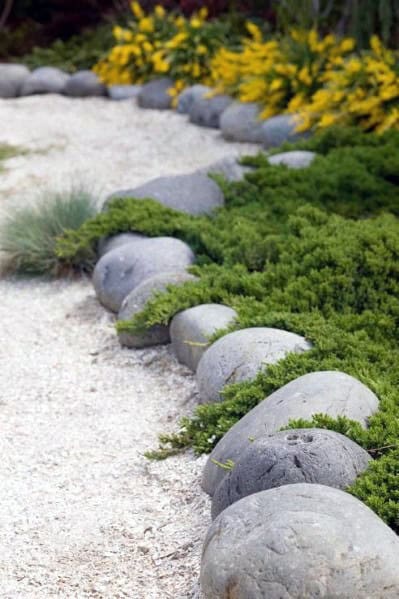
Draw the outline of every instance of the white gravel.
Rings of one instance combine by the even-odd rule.
[[[143,451],[157,446],[157,433],[174,429],[178,418],[194,409],[196,389],[192,375],[176,363],[168,348],[137,351],[121,350],[114,333],[112,316],[98,305],[89,281],[1,280],[0,285],[0,575],[1,598],[88,597],[147,599],[180,599],[199,596],[197,586],[202,540],[210,520],[208,500],[198,485],[204,459],[188,454],[157,463],[144,459]],[[188,172],[225,156],[255,150],[250,146],[231,145],[222,140],[218,131],[204,130],[188,124],[179,114],[139,110],[131,102],[113,103],[102,99],[72,100],[55,95],[0,102],[0,141],[21,145],[31,152],[7,161],[7,172],[0,174],[0,206],[4,211],[11,205],[34,201],[35,193],[42,188],[68,188],[73,182],[83,182],[98,193],[99,198],[117,189],[138,184],[158,175]]]

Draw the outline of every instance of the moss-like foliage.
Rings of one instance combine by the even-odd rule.
[[[271,167],[263,156],[246,160],[256,167],[243,183],[223,184],[227,206],[212,217],[195,218],[166,209],[150,201],[116,200],[109,211],[88,222],[77,232],[67,234],[58,244],[59,259],[76,264],[93,258],[97,241],[101,236],[127,230],[136,230],[152,235],[175,235],[191,244],[201,258],[194,271],[200,279],[175,288],[149,302],[144,310],[131,321],[118,324],[118,329],[132,331],[161,322],[166,323],[179,310],[205,302],[221,302],[232,306],[238,311],[238,319],[231,329],[258,326],[276,327],[303,335],[313,343],[313,350],[302,354],[293,354],[259,374],[255,380],[226,387],[222,403],[199,406],[193,416],[182,420],[180,430],[174,435],[162,436],[159,458],[191,446],[199,453],[208,452],[235,422],[271,393],[300,375],[321,370],[339,370],[354,376],[370,387],[380,399],[380,409],[370,420],[368,431],[345,418],[331,419],[324,415],[315,416],[311,422],[293,422],[291,426],[316,426],[339,430],[365,447],[375,459],[369,469],[357,481],[350,491],[371,507],[395,529],[399,530],[398,474],[399,462],[399,188],[399,134],[390,133],[380,137],[344,130],[331,132],[299,144],[300,148],[315,150],[320,155],[308,169],[291,171],[283,167]]]

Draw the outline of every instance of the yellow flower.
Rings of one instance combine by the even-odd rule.
[[[202,22],[199,18],[195,17],[193,17],[192,19],[191,17],[190,24],[191,26],[196,29],[200,28],[202,26]]]
[[[150,17],[143,17],[139,22],[139,27],[140,31],[147,33],[152,33],[154,30],[154,23],[152,18]]]
[[[246,28],[255,42],[262,42],[263,38],[262,32],[261,31],[259,27],[253,23],[249,21],[245,23],[246,27]]]
[[[156,5],[154,11],[155,15],[159,18],[164,18],[166,14],[166,12],[164,8],[160,5]]]
[[[201,56],[206,55],[208,52],[208,50],[206,46],[202,44],[199,44],[196,49],[196,53]]]
[[[134,15],[137,19],[142,19],[145,15],[145,14],[139,3],[140,2],[135,1],[131,3],[131,9]]]

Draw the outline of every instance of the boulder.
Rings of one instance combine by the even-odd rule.
[[[49,93],[58,94],[63,94],[67,83],[70,77],[71,76],[56,67],[40,67],[31,72],[29,76],[24,81],[21,88],[21,95],[24,96],[36,94],[45,94]]]
[[[111,99],[117,101],[137,98],[138,94],[142,91],[142,85],[112,85],[108,87],[108,94]]]
[[[195,99],[199,98],[203,98],[204,96],[212,91],[209,87],[203,85],[194,85],[184,89],[178,97],[177,108],[177,112],[181,114],[188,114]]]
[[[371,458],[365,450],[344,435],[326,429],[294,429],[263,436],[250,443],[230,472],[225,475],[216,489],[212,502],[212,517],[214,518],[231,504],[251,494],[276,487],[298,483],[320,484],[344,490],[353,483],[356,479],[367,467]]]
[[[235,182],[242,181],[247,173],[248,173],[254,170],[250,167],[241,165],[239,162],[239,158],[232,156],[217,161],[206,167],[203,167],[197,170],[198,173],[213,175],[220,175],[229,181]]]
[[[218,95],[211,98],[199,97],[195,97],[189,110],[189,118],[191,122],[200,126],[210,128],[219,128],[221,115],[232,102],[232,100],[229,96],[223,95]]]
[[[202,356],[209,345],[209,338],[218,330],[226,328],[236,318],[237,314],[233,309],[223,305],[215,304],[203,304],[183,311],[177,314],[172,320],[170,328],[170,335],[172,343],[172,347],[179,361],[195,371]]]
[[[291,151],[273,155],[268,158],[268,162],[272,165],[283,165],[295,169],[300,169],[308,167],[313,161],[316,156],[315,152],[305,151]]]
[[[107,87],[103,84],[101,82],[96,74],[89,70],[83,70],[75,73],[70,77],[66,84],[64,93],[69,96],[76,97],[107,96]]]
[[[311,348],[310,344],[302,337],[293,333],[278,329],[261,327],[240,330],[229,334],[216,341],[203,355],[197,369],[197,381],[199,389],[201,403],[207,403],[221,401],[221,391],[225,385],[253,379],[262,368],[268,365],[276,363],[283,358],[290,352],[301,353]]]
[[[165,77],[166,78],[157,79],[143,85],[137,97],[139,106],[143,108],[163,110],[171,108],[172,102],[172,96],[167,92],[175,85],[172,79]]]
[[[116,198],[131,197],[138,199],[154,199],[163,205],[176,210],[190,214],[195,215],[209,214],[216,208],[223,206],[224,202],[224,196],[220,188],[214,181],[204,174],[198,173],[194,173],[186,175],[176,175],[159,177],[133,189],[118,191],[108,196],[102,209],[106,209],[110,201]]]
[[[135,315],[143,310],[147,302],[156,292],[164,292],[169,285],[180,285],[191,280],[195,280],[195,277],[185,272],[165,272],[145,280],[128,294],[123,301],[118,316],[119,321],[131,320]],[[155,325],[142,332],[132,333],[122,332],[118,334],[121,345],[133,348],[139,348],[168,343],[170,342],[169,327],[166,325]]]
[[[148,237],[139,233],[128,232],[122,233],[109,237],[104,237],[99,240],[98,244],[97,253],[100,258],[108,252],[112,250],[127,244],[148,239]]]
[[[161,237],[150,239],[146,239],[140,242],[126,244],[107,253],[98,261],[93,274],[93,284],[99,301],[111,311],[118,312],[125,297],[136,287],[145,280],[157,274],[168,272],[183,271],[194,262],[194,256],[190,248],[180,240],[168,237]]]
[[[263,121],[260,120],[260,107],[255,103],[249,103],[233,102],[222,114],[220,120],[220,128],[225,139],[237,142],[258,143],[262,143],[262,129]]]
[[[339,599],[396,599],[399,595],[399,538],[376,514],[356,498],[340,490],[316,484],[301,484],[283,486],[251,495],[233,504],[219,515],[208,530],[203,550],[201,569],[201,586],[206,599],[264,599]]]
[[[248,447],[251,442],[259,437],[276,432],[287,426],[290,420],[297,419],[311,419],[313,415],[322,413],[332,417],[345,416],[360,423],[364,427],[366,427],[368,419],[378,408],[379,403],[378,399],[371,390],[356,379],[344,373],[335,371],[322,371],[307,374],[297,378],[273,393],[249,412],[230,429],[219,442],[212,452],[205,466],[202,482],[203,489],[211,495],[225,474],[224,470],[214,464],[214,460],[220,463],[225,463],[230,459],[235,463]]]
[[[298,117],[295,115],[281,115],[272,117],[264,121],[261,132],[261,141],[265,148],[277,147],[281,145],[285,142],[292,142],[297,141],[300,139],[308,137],[309,133],[300,133],[296,131],[298,123]]]
[[[19,96],[23,83],[29,76],[30,72],[28,68],[23,65],[13,64],[0,64],[0,98],[11,98]]]

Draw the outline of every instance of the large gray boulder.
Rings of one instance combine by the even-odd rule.
[[[189,120],[193,123],[203,127],[212,128],[219,128],[221,115],[232,102],[232,100],[229,96],[223,95],[219,95],[209,98],[196,96],[189,110]]]
[[[99,301],[111,311],[118,312],[125,297],[136,287],[145,280],[155,275],[167,272],[183,271],[194,262],[194,255],[190,248],[183,242],[177,239],[166,237],[147,239],[140,242],[126,244],[107,253],[98,261],[93,274],[93,284]]]
[[[131,320],[137,314],[143,310],[147,302],[158,292],[164,292],[169,285],[180,285],[191,280],[195,280],[195,277],[185,272],[166,272],[161,274],[153,276],[145,280],[128,294],[123,301],[118,316],[119,321]],[[169,327],[166,325],[155,325],[144,331],[135,333],[120,332],[118,335],[121,345],[132,348],[139,348],[168,343],[170,342]]]
[[[224,202],[224,196],[220,188],[214,181],[204,174],[200,173],[194,173],[186,175],[176,175],[159,177],[133,189],[118,191],[108,196],[102,209],[106,209],[111,201],[116,198],[130,197],[138,199],[152,199],[157,201],[161,204],[170,208],[193,215],[209,214],[216,208],[223,206]]]
[[[250,167],[241,165],[238,158],[234,156],[230,156],[213,163],[206,167],[203,167],[197,170],[198,173],[213,175],[221,175],[227,180],[233,182],[242,181],[247,173],[248,173],[254,170]]]
[[[311,348],[311,344],[302,337],[296,334],[282,330],[271,328],[261,327],[240,330],[229,334],[216,341],[203,355],[197,369],[197,381],[199,389],[201,403],[217,402],[222,400],[221,392],[225,385],[253,379],[262,368],[268,365],[276,363],[283,358],[290,352],[301,353]]]
[[[299,483],[320,484],[346,490],[367,467],[371,458],[365,450],[345,436],[329,430],[319,429],[295,429],[263,436],[250,443],[230,472],[225,475],[216,489],[212,502],[212,519],[231,504],[246,496],[265,490],[284,485]]]
[[[298,169],[307,168],[313,161],[316,156],[315,152],[305,151],[290,151],[288,152],[280,153],[269,157],[268,162],[272,165],[283,165],[293,169]]]
[[[101,83],[97,75],[93,72],[89,70],[83,70],[75,73],[69,78],[65,86],[64,93],[69,96],[77,97],[107,96],[107,89],[105,85]]]
[[[226,471],[217,466],[214,461],[225,464],[229,459],[235,463],[246,450],[252,441],[267,434],[275,433],[288,425],[290,420],[299,419],[311,419],[313,415],[322,413],[332,417],[345,416],[360,423],[363,427],[367,426],[368,419],[378,408],[379,402],[375,394],[358,380],[344,373],[335,371],[322,371],[304,375],[292,381],[273,393],[254,408],[233,426],[218,443],[210,455],[205,467],[202,482],[203,489],[212,496],[216,487],[224,476]]]
[[[29,76],[24,81],[21,88],[21,95],[24,96],[36,94],[63,94],[70,75],[55,67],[40,67],[31,72]]]
[[[175,85],[172,79],[165,77],[166,78],[157,79],[143,85],[137,97],[139,106],[143,108],[152,109],[165,110],[171,108],[172,102],[172,96],[167,92]]]
[[[276,488],[251,495],[232,505],[220,514],[208,531],[203,550],[201,570],[201,586],[206,599],[335,599],[396,599],[399,595],[399,538],[377,515],[356,498],[340,490],[316,484],[296,484]]]
[[[209,339],[217,330],[226,328],[236,318],[237,314],[233,309],[223,305],[215,304],[202,304],[178,313],[172,320],[170,328],[170,334],[173,350],[179,361],[195,371],[202,356],[209,345]]]
[[[127,244],[136,242],[144,240],[149,238],[143,234],[130,232],[116,234],[110,237],[104,237],[99,240],[98,244],[97,253],[100,258],[108,252]]]
[[[197,84],[184,89],[178,97],[177,108],[177,112],[181,114],[188,114],[194,101],[198,98],[203,98],[204,96],[212,91],[209,87],[203,85]]]
[[[300,133],[296,131],[298,124],[298,117],[295,115],[281,115],[272,117],[264,121],[261,130],[261,141],[265,148],[277,147],[281,145],[285,142],[293,142],[309,136],[309,133]]]
[[[249,103],[233,102],[222,114],[220,120],[220,128],[225,139],[238,142],[257,143],[262,143],[262,131],[263,121],[260,120],[260,107],[255,103]]]
[[[113,100],[120,101],[124,100],[137,98],[138,94],[142,91],[142,85],[112,85],[108,87],[108,93],[109,97]]]
[[[29,76],[30,72],[28,68],[23,65],[13,64],[0,64],[0,98],[11,98],[19,96],[23,83]]]

